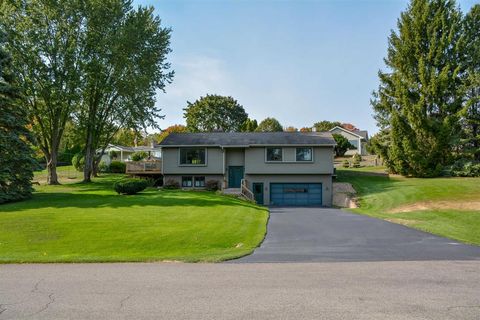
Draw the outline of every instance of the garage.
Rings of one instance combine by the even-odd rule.
[[[270,183],[270,204],[277,206],[318,206],[322,205],[322,183]]]

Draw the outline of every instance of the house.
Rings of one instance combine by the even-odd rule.
[[[110,144],[106,148],[101,160],[108,165],[112,161],[122,161],[120,162],[130,161],[133,153],[142,151],[147,153],[152,159],[161,159],[161,148],[157,145],[153,144],[149,146],[141,146],[133,147]],[[101,153],[101,150],[97,150],[97,152]]]
[[[333,134],[339,134],[343,136],[348,139],[348,140],[355,148],[347,151],[344,155],[353,155],[357,153],[363,156],[368,154],[366,150],[366,145],[368,141],[368,132],[364,130],[357,130],[351,131],[339,126],[336,126],[329,131]]]
[[[334,172],[333,162],[335,142],[330,132],[276,132],[254,133],[216,133],[172,133],[160,143],[162,150],[162,172],[164,176],[164,183],[174,180],[184,188],[203,188],[207,180],[216,180],[224,191],[236,190],[264,205],[299,205],[332,206],[332,179]]]

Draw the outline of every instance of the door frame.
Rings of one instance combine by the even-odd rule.
[[[228,188],[240,188],[241,186],[241,179],[243,179],[244,175],[244,166],[229,166],[228,169]],[[241,175],[240,179],[239,184],[238,186],[233,186],[232,184],[231,173],[231,169],[241,169]]]
[[[264,203],[264,183],[262,182],[253,182],[252,185],[252,191],[254,195],[254,196],[256,202],[256,197],[257,193],[255,193],[255,185],[260,185],[261,187],[261,202],[257,202],[257,204],[263,205]]]

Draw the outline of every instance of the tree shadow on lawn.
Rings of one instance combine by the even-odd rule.
[[[231,197],[218,195],[210,192],[178,191],[160,191],[149,189],[144,192],[133,195],[101,194],[83,193],[84,190],[93,191],[88,188],[79,192],[70,193],[66,192],[38,192],[34,194],[32,198],[21,202],[6,204],[0,206],[0,212],[11,212],[28,210],[32,209],[53,208],[124,208],[136,206],[143,206],[172,207],[176,206],[181,207],[194,206],[198,207],[235,206],[240,206],[258,209],[259,207],[251,203]]]

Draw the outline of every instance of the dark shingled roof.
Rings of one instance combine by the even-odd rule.
[[[229,133],[219,132],[211,133],[173,133],[167,136],[160,144],[161,147],[176,146],[242,146],[285,145],[335,145],[335,141],[330,132],[241,132],[233,132]]]

